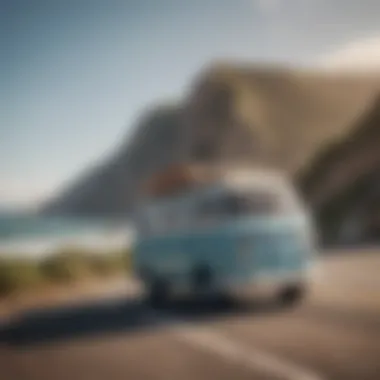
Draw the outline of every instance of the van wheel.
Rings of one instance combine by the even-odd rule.
[[[158,279],[153,281],[153,282],[149,284],[148,289],[147,300],[149,304],[150,305],[154,307],[159,307],[163,306],[167,303],[169,296],[169,292],[168,285],[164,280]]]
[[[305,286],[301,285],[289,285],[280,291],[280,293],[278,297],[278,302],[280,306],[287,307],[293,307],[301,303],[305,296],[306,291]]]
[[[193,286],[196,291],[208,290],[212,285],[212,274],[210,268],[206,265],[199,265],[193,269],[192,278]]]

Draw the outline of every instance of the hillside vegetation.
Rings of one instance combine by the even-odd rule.
[[[52,254],[47,257],[42,259],[30,258],[0,258],[0,298],[26,291],[38,290],[56,285],[62,285],[74,282],[79,282],[91,278],[97,279],[129,272],[130,268],[129,256],[127,252],[105,252],[100,255],[82,249],[68,248]]]

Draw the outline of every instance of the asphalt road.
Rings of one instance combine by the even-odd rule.
[[[102,379],[145,380],[274,379],[314,380],[331,379],[379,380],[380,373],[380,250],[376,252],[359,252],[340,255],[336,254],[323,259],[316,285],[305,303],[293,310],[277,310],[265,305],[248,306],[203,302],[176,303],[164,309],[154,310],[147,307],[136,297],[119,295],[85,302],[42,310],[35,310],[22,314],[2,327],[0,353],[0,378],[4,380],[93,380]]]

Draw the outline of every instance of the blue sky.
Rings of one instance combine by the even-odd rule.
[[[25,204],[49,196],[89,165],[110,153],[128,134],[143,109],[157,102],[180,98],[194,75],[214,58],[227,58],[234,60],[279,62],[313,66],[322,62],[338,64],[356,57],[355,49],[363,48],[371,59],[380,51],[380,2],[376,0],[151,0],[0,0],[1,49],[0,72],[0,203]]]

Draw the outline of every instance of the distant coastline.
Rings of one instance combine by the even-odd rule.
[[[89,248],[94,251],[102,251],[110,249],[118,249],[129,246],[133,238],[133,231],[128,220],[116,220],[108,218],[92,218],[57,216],[46,217],[34,212],[29,212],[18,210],[13,211],[1,209],[0,214],[0,257],[8,256],[26,256],[30,257],[45,256],[62,248],[68,246],[73,246],[85,248]]]

